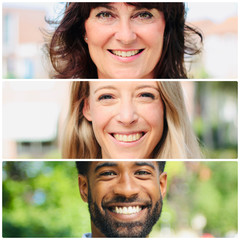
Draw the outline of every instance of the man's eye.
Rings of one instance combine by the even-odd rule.
[[[108,94],[103,94],[105,95],[101,95],[98,99],[99,101],[104,100],[113,99],[113,97],[112,96]]]
[[[106,172],[100,173],[100,176],[113,176],[117,174],[115,172],[111,172],[110,171]]]
[[[150,175],[151,173],[147,171],[142,170],[137,172],[136,171],[136,175]]]
[[[150,93],[143,93],[142,92],[141,97],[152,98],[150,99],[155,99],[155,98],[154,94]]]
[[[107,19],[113,17],[113,15],[109,12],[103,12],[105,11],[99,13],[95,16],[98,18]]]

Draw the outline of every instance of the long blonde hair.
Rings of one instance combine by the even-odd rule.
[[[175,81],[159,81],[158,84],[161,97],[165,107],[164,119],[164,129],[162,138],[155,148],[152,155],[155,159],[178,159],[201,158],[201,155],[198,143],[191,127],[185,105],[181,84]],[[92,159],[101,158],[101,148],[96,139],[93,131],[92,124],[83,115],[84,100],[89,96],[89,82],[85,81],[74,81],[71,85],[71,91],[69,115],[68,116],[63,141],[62,153],[63,158],[80,159]]]

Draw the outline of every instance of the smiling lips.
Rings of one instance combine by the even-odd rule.
[[[121,142],[133,142],[138,140],[144,135],[143,131],[142,133],[137,133],[131,134],[125,135],[127,134],[112,134],[115,139]]]
[[[111,210],[114,212],[118,214],[122,214],[126,215],[135,214],[141,211],[142,209],[142,207],[138,206],[131,206],[127,207],[115,207]]]
[[[108,50],[108,51],[117,56],[126,58],[129,57],[134,56],[142,52],[144,49],[140,49],[138,50],[125,51],[115,50]]]

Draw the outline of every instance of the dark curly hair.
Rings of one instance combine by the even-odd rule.
[[[75,2],[66,4],[64,15],[58,26],[52,36],[48,46],[48,50],[52,64],[56,72],[53,78],[98,78],[97,69],[91,58],[88,50],[88,46],[84,40],[85,30],[85,22],[88,18],[91,10],[107,3]],[[185,23],[186,12],[184,3],[179,2],[179,3],[150,2],[144,3],[143,2],[131,3],[127,2],[126,4],[137,6],[141,8],[153,9],[154,8],[164,13],[165,25],[163,48],[161,57],[154,70],[154,78],[159,79],[165,78],[169,79],[174,78],[188,78],[184,64],[184,60],[186,56],[191,56],[199,53],[201,49],[201,44],[203,40],[202,34],[196,29],[190,26]],[[57,23],[52,21],[47,21],[50,23]]]
[[[76,161],[76,165],[78,173],[79,174],[83,175],[87,175],[90,165],[93,162],[91,161]],[[163,172],[165,167],[166,161],[157,161],[160,173],[162,173]]]

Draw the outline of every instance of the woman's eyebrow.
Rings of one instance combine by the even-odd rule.
[[[137,6],[133,5],[135,8],[135,10],[141,10],[145,9],[146,10],[150,10],[154,8],[148,9],[147,7],[141,6],[135,5]]]
[[[117,166],[117,163],[115,162],[100,162],[95,168],[94,172],[96,173],[98,170],[104,167],[112,167]]]
[[[145,88],[152,88],[158,91],[159,91],[158,87],[157,87],[150,85],[141,85],[137,87],[136,90],[142,89]]]
[[[98,88],[94,91],[94,94],[99,91],[103,89],[108,89],[115,90],[116,88],[110,85],[105,85],[107,86],[103,86]]]
[[[96,10],[98,8],[106,8],[110,10],[116,10],[116,8],[115,7],[110,5],[110,2],[109,4],[105,3],[106,4],[102,4],[97,7],[96,6]]]

